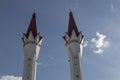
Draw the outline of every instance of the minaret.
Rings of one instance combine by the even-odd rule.
[[[83,41],[83,37],[82,33],[78,31],[75,21],[73,17],[73,15],[71,11],[70,11],[69,15],[69,19],[68,30],[65,34],[65,36],[63,36],[63,38],[65,42],[66,47],[68,52],[69,60],[68,60],[70,63],[71,79],[72,80],[83,80],[82,71],[82,53]]]
[[[22,40],[23,38],[23,42],[24,46],[23,44],[24,50],[24,66],[22,80],[36,80],[36,75],[37,61],[39,53],[39,52],[43,38],[42,35],[41,37],[37,31],[36,18],[36,16],[35,11],[32,16],[32,18],[28,29],[26,33],[24,34],[23,35]]]

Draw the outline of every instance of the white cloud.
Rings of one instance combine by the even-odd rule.
[[[112,2],[112,4],[110,4],[110,9],[113,14],[118,17],[119,15],[120,17],[119,13],[120,15],[120,6],[116,5],[115,6]]]
[[[50,60],[54,60],[55,58],[54,57],[50,57]]]
[[[85,41],[83,45],[83,47],[87,47],[88,45],[88,41]]]
[[[92,38],[91,43],[92,41],[94,51],[93,49],[93,52],[97,54],[100,54],[104,52],[104,49],[110,46],[110,43],[107,39],[106,41],[106,36],[102,34],[101,34],[98,32],[96,32],[96,36],[99,38],[95,39],[97,38]]]
[[[38,62],[37,64],[38,66],[42,66],[44,64],[42,62]]]
[[[2,76],[1,75],[0,80],[22,80],[22,77],[15,76],[11,75],[4,75],[6,76]]]
[[[112,4],[110,4],[110,7],[111,11],[114,11],[115,9],[114,5]]]
[[[98,50],[93,50],[94,53],[99,54],[103,53],[103,50],[100,48],[96,49]]]
[[[53,63],[50,65],[55,66],[56,66],[56,59],[55,58],[51,56],[50,59],[50,61]]]

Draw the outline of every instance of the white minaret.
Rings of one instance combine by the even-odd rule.
[[[83,40],[83,36],[81,32],[79,32],[75,23],[72,12],[70,11],[69,15],[69,19],[68,32],[65,33],[65,36],[63,36],[65,43],[68,53],[70,65],[71,76],[71,80],[83,80],[82,71],[82,54]]]
[[[23,41],[24,46],[23,44],[24,50],[24,66],[22,80],[36,80],[36,75],[37,61],[39,53],[39,52],[41,45],[43,39],[42,36],[41,37],[37,31],[36,18],[35,11],[32,16],[32,17],[29,27],[27,31],[27,33],[23,34],[23,39],[22,37]]]

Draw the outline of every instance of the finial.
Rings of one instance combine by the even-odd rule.
[[[35,14],[37,9],[35,8],[34,8],[34,12]]]
[[[34,8],[33,15],[34,16],[36,16],[36,8]]]
[[[72,11],[70,7],[69,17],[70,16],[72,15]]]
[[[70,7],[70,11],[71,13],[71,9]]]
[[[70,13],[72,13],[71,7],[70,9]]]

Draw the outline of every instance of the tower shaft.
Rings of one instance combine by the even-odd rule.
[[[36,72],[37,64],[35,56],[30,58],[25,55],[24,62],[23,76],[23,80],[36,80]]]
[[[74,42],[69,44],[73,44],[71,45],[67,45],[67,49],[69,56],[70,69],[71,73],[71,80],[83,80],[82,69],[82,55],[81,57],[82,52],[81,52],[79,44],[80,46],[81,44]],[[72,47],[74,46],[75,48]],[[75,46],[76,46],[77,47],[75,47]]]

